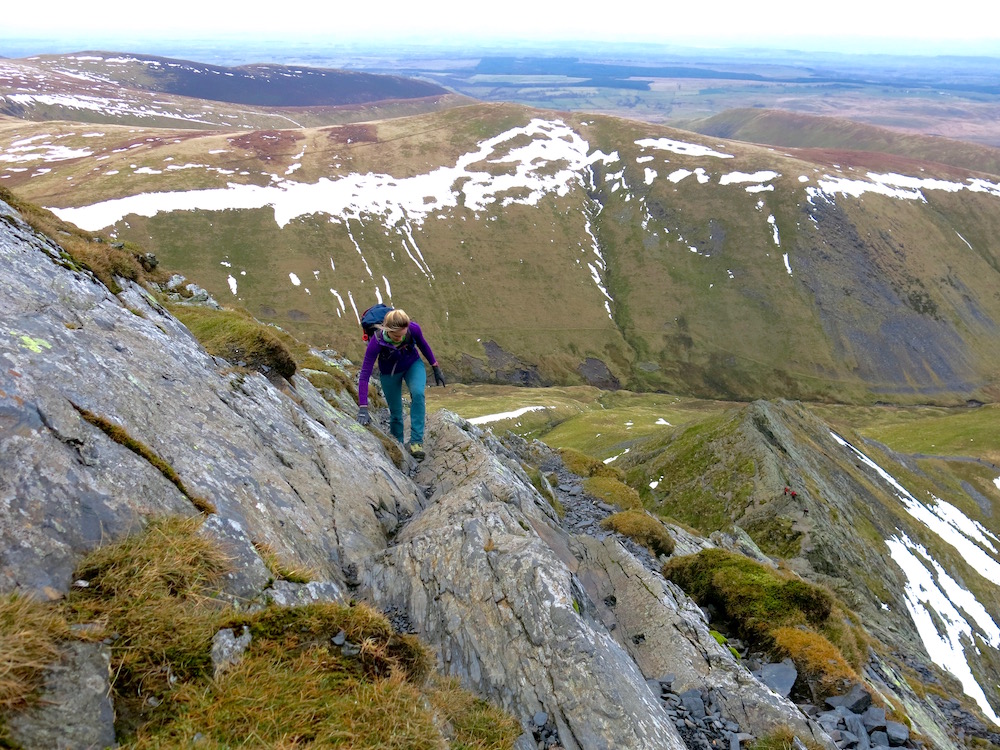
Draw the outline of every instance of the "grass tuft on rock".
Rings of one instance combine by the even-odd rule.
[[[22,708],[28,705],[36,699],[38,689],[41,685],[43,670],[58,655],[58,642],[70,636],[66,620],[50,605],[16,593],[0,596],[0,712]],[[4,735],[0,728],[0,742]]]
[[[798,669],[806,679],[807,684],[813,686],[814,699],[819,700],[828,696],[842,694],[848,691],[853,684],[861,682],[859,675],[845,659],[839,649],[820,633],[803,627],[780,627],[771,632],[775,645],[773,655],[782,658],[787,657],[792,659]]]
[[[276,580],[282,580],[294,583],[306,584],[316,578],[315,573],[305,568],[287,564],[278,554],[272,546],[266,543],[254,541],[253,545],[265,565]]]
[[[796,746],[796,734],[789,727],[779,727],[770,732],[755,739],[747,746],[748,750],[793,750]],[[824,746],[809,738],[799,741],[809,750],[821,750]]]
[[[90,625],[95,637],[108,638],[112,654],[112,692],[119,741],[138,750],[195,746],[208,748],[321,746],[377,750],[438,750],[447,744],[440,727],[450,726],[454,735],[450,747],[483,750],[510,748],[523,730],[513,718],[457,687],[457,683],[430,684],[433,656],[414,635],[396,633],[385,615],[365,605],[318,603],[292,608],[274,606],[252,613],[235,610],[212,596],[230,563],[213,542],[199,534],[200,518],[171,518],[150,521],[144,531],[89,553],[74,574],[89,585],[74,589],[63,606],[68,622]],[[241,659],[216,676],[211,656],[212,637],[224,627],[252,635]]]
[[[564,464],[569,471],[582,477],[606,477],[624,481],[625,476],[622,471],[586,454],[571,448],[562,448],[559,452]]]
[[[289,379],[296,372],[297,364],[289,348],[269,326],[261,323],[244,311],[228,308],[223,310],[179,304],[169,305],[170,312],[186,326],[208,352],[233,364],[267,374],[276,374]]]
[[[454,733],[449,750],[504,750],[511,748],[523,731],[519,723],[512,717],[486,701],[461,688],[456,678],[441,678],[434,680],[430,700],[433,707],[450,725]]]
[[[656,555],[671,555],[676,544],[663,523],[642,509],[630,509],[612,515],[601,521],[601,526],[622,534],[644,546]]]
[[[624,510],[640,509],[642,505],[638,492],[618,479],[605,476],[593,476],[584,481],[584,491],[593,496]]]
[[[74,623],[97,623],[103,627],[104,635],[114,638],[112,645],[113,690],[116,712],[127,734],[132,726],[142,722],[151,710],[149,698],[159,702],[171,690],[175,681],[195,679],[211,674],[210,642],[219,625],[221,606],[208,596],[229,565],[227,558],[210,541],[197,534],[200,518],[172,517],[151,521],[143,532],[91,552],[73,574],[89,585],[73,589],[66,601],[67,618]]]
[[[671,559],[663,567],[664,576],[678,585],[700,605],[714,607],[721,621],[753,647],[764,650],[777,659],[790,656],[809,687],[813,700],[822,700],[858,679],[856,672],[866,653],[865,640],[829,590],[802,580],[791,573],[771,568],[741,555],[719,549],[706,549],[696,554]]]

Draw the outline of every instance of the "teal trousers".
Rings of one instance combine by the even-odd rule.
[[[404,373],[390,374],[380,374],[381,386],[390,410],[390,432],[400,443],[404,443],[404,418],[402,396],[402,387],[405,380],[410,396],[410,442],[422,444],[424,436],[426,371],[422,360],[417,360]]]

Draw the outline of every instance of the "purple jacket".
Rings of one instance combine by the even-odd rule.
[[[383,340],[382,330],[378,330],[369,339],[359,377],[359,406],[367,406],[369,382],[377,358],[381,374],[403,374],[419,359],[421,352],[432,366],[436,366],[436,359],[418,324],[411,320],[405,339],[398,347]]]

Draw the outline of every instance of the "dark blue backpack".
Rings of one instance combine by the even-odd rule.
[[[374,333],[377,328],[384,320],[386,316],[393,308],[387,305],[379,303],[370,307],[363,312],[361,318],[361,323],[363,331],[362,341],[367,342]]]

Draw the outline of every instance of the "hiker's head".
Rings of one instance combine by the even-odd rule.
[[[387,313],[382,325],[383,332],[393,341],[398,342],[402,340],[405,335],[410,322],[409,318],[405,311],[401,309],[394,309]]]

